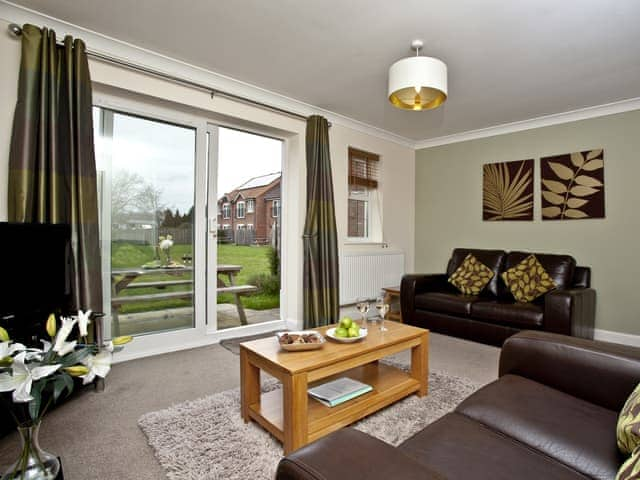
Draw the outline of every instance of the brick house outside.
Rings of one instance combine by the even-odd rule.
[[[225,238],[232,239],[238,243],[240,238],[253,238],[251,243],[262,244],[270,243],[272,229],[279,220],[281,209],[281,172],[277,172],[252,178],[232,191],[221,196],[218,201],[218,228],[224,231]],[[239,236],[238,231],[244,231]],[[225,233],[229,230],[229,234]]]

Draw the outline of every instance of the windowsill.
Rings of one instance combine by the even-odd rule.
[[[365,240],[348,239],[344,241],[344,245],[349,246],[380,246],[383,248],[388,248],[389,246],[388,242],[377,241]]]

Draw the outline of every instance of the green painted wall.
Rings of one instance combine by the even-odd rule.
[[[592,267],[592,285],[598,292],[596,324],[597,329],[640,335],[640,110],[620,114],[418,150],[416,154],[416,259],[415,268],[417,272],[443,272],[453,247],[495,248],[572,254],[579,264]],[[606,218],[568,221],[540,221],[540,185],[539,158],[545,156],[586,150],[604,147]],[[535,158],[534,183],[534,222],[482,222],[482,164],[525,159]]]

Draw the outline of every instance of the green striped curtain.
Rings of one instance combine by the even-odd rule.
[[[326,118],[315,115],[308,118],[306,132],[307,184],[307,208],[304,232],[304,295],[303,299],[304,313],[304,328],[313,328],[337,322],[339,313],[339,285],[338,250],[328,132],[329,127]]]
[[[73,262],[72,285],[73,310],[80,308],[102,311],[102,287],[98,219],[95,155],[93,139],[91,83],[85,46],[81,40],[65,37],[63,46],[57,44],[55,32],[46,28],[41,29],[32,25],[24,25],[22,33],[22,53],[18,89],[18,99],[15,111],[9,162],[8,215],[10,222],[49,223],[65,223],[71,225]]]

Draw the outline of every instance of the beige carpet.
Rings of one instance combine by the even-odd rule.
[[[239,386],[239,357],[217,345],[205,347],[166,354],[115,365],[107,381],[107,389],[102,393],[87,391],[48,414],[42,427],[40,438],[42,447],[61,456],[64,466],[65,480],[118,480],[125,479],[148,480],[161,480],[167,477],[137,423],[141,415]],[[498,348],[431,333],[430,342],[430,370],[467,378],[479,383],[486,383],[497,378]],[[16,433],[0,439],[0,469],[12,462],[19,452],[19,440]],[[408,360],[409,354],[397,356]]]
[[[142,416],[138,423],[146,434],[157,458],[171,480],[199,479],[204,480],[269,480],[273,478],[277,464],[282,455],[281,443],[254,423],[245,424],[239,414],[240,402],[239,389],[233,389]],[[413,395],[357,423],[354,427],[393,445],[397,445],[430,423],[451,410],[479,386],[467,380],[438,373],[430,373],[430,394],[422,398]],[[281,387],[273,380],[268,380],[263,386],[263,391],[269,391]]]

